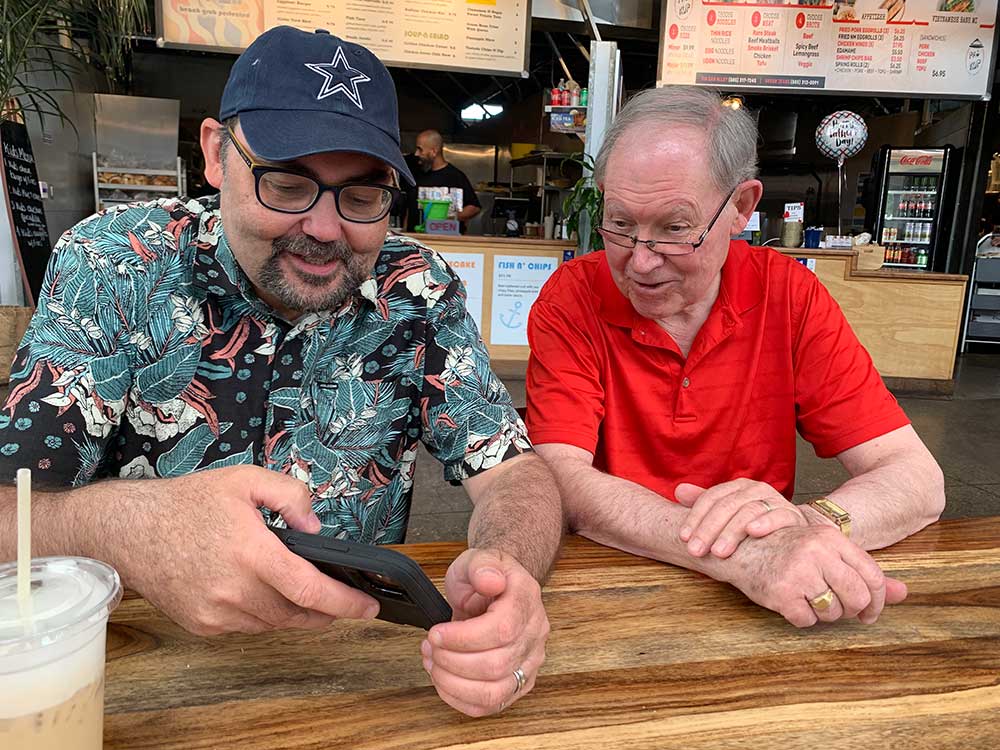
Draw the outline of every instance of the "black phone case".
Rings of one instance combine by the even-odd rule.
[[[378,619],[428,629],[437,623],[450,621],[452,616],[451,607],[416,562],[404,554],[387,548],[282,528],[270,527],[288,549],[309,561],[322,572],[377,599],[380,603]]]

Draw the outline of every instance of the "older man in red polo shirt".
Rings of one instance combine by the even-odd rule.
[[[944,505],[943,474],[880,377],[834,300],[811,271],[776,252],[729,239],[743,230],[763,192],[756,175],[757,128],[749,114],[722,107],[717,93],[690,87],[670,87],[642,92],[619,113],[596,161],[595,177],[606,198],[602,235],[607,249],[564,264],[542,290],[529,319],[528,424],[531,438],[558,478],[572,529],[597,542],[692,569],[729,583],[799,627],[851,616],[872,624],[885,606],[905,598],[905,585],[885,576],[866,551],[896,542],[938,519]],[[852,477],[837,490],[806,505],[793,505],[796,429],[822,457],[836,457]]]

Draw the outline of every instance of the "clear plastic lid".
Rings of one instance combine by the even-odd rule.
[[[25,620],[17,599],[17,563],[0,563],[0,659],[54,645],[77,634],[106,619],[121,600],[122,589],[118,573],[108,564],[88,558],[52,557],[33,559],[31,566],[31,613]]]

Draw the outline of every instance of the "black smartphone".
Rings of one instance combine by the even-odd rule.
[[[272,530],[289,550],[309,561],[322,572],[377,599],[380,604],[378,619],[428,629],[438,623],[450,621],[452,616],[451,607],[416,562],[404,554],[387,548],[272,526]]]

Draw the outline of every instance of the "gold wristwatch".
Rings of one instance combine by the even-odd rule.
[[[840,530],[846,537],[850,537],[851,529],[851,518],[849,513],[841,507],[826,497],[822,497],[812,501],[808,505],[837,525]]]

